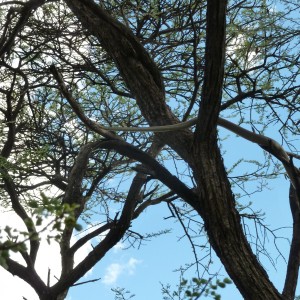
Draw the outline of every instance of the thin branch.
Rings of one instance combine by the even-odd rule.
[[[12,30],[10,35],[6,40],[6,42],[3,42],[0,46],[0,58],[2,58],[5,53],[8,53],[13,45],[15,39],[18,34],[23,28],[32,14],[32,12],[42,5],[47,1],[45,0],[31,0],[27,2],[26,2],[20,10],[20,16],[15,26]]]
[[[102,278],[96,278],[98,279],[93,279],[86,281],[78,283],[73,284],[72,287],[73,287],[89,283],[94,282],[96,282],[100,280]]]

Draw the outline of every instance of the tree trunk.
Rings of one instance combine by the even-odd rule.
[[[223,80],[226,1],[212,0],[208,2],[205,78],[201,102],[201,107],[193,147],[193,137],[190,131],[185,130],[159,135],[162,139],[166,143],[184,159],[192,167],[198,185],[199,201],[195,201],[194,198],[187,201],[202,216],[212,246],[221,260],[230,276],[245,299],[262,300],[270,299],[275,300],[283,299],[268,278],[267,274],[257,260],[252,251],[244,235],[227,176],[217,144],[216,131],[217,122],[220,105]],[[98,38],[101,44],[114,60],[119,70],[130,90],[135,97],[143,115],[151,125],[175,124],[177,120],[165,103],[163,85],[156,66],[148,54],[129,29],[114,19],[101,7],[91,0],[65,0],[68,5],[81,22],[83,26]]]
[[[200,214],[204,221],[210,243],[223,264],[227,272],[245,299],[250,300],[283,299],[276,289],[270,281],[267,274],[254,255],[243,233],[239,215],[235,207],[235,202],[217,145],[208,145],[203,143],[194,148],[194,156],[195,160],[194,173],[199,187],[198,190],[200,201],[194,207]]]

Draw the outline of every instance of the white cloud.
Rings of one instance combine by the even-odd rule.
[[[115,284],[118,279],[121,275],[134,275],[136,268],[137,265],[143,261],[138,260],[134,258],[130,258],[127,263],[122,264],[118,263],[113,263],[109,265],[106,269],[106,272],[102,281],[105,285],[110,285]]]
[[[129,275],[133,275],[135,272],[136,267],[140,262],[141,264],[141,261],[134,258],[130,258],[126,266],[127,272],[128,270]]]
[[[103,279],[103,283],[107,285],[113,284],[115,283],[122,272],[124,268],[121,264],[115,263],[113,263],[108,266],[106,270],[106,273]]]
[[[258,64],[260,60],[259,57],[259,53],[258,53],[252,49],[252,51],[250,45],[247,41],[246,37],[242,34],[238,34],[236,37],[231,40],[231,41],[227,46],[227,53],[233,58],[239,61],[239,63],[243,64],[245,69],[246,68],[251,68]],[[242,54],[240,53],[243,48]],[[245,47],[247,51],[244,49]]]

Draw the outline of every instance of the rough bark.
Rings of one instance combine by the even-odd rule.
[[[295,188],[291,183],[289,197],[290,201],[290,206],[293,219],[293,227],[292,240],[290,248],[290,251],[286,275],[286,278],[283,290],[284,299],[291,300],[295,298],[296,289],[299,275],[300,257],[300,208],[299,197],[296,195],[299,195],[299,189]]]
[[[243,233],[239,215],[235,207],[235,203],[218,148],[216,144],[206,145],[202,142],[194,153],[195,161],[194,173],[199,185],[198,191],[200,196],[199,204],[194,206],[200,213],[204,221],[211,245],[217,254],[232,279],[245,299],[251,299],[255,300],[260,299],[283,299],[268,278],[267,274],[257,260],[250,247]]]
[[[91,0],[67,0],[65,1],[81,22],[83,26],[89,30],[89,32],[96,36],[103,47],[114,60],[123,78],[131,92],[134,96],[143,115],[150,125],[164,125],[175,124],[179,122],[165,102],[164,85],[163,87],[162,78],[155,64],[146,51],[137,39],[127,27],[114,19],[101,7]],[[187,129],[174,132],[172,134],[166,133],[160,133],[159,135],[162,141],[167,141],[172,147],[184,160],[188,161],[190,157],[190,150],[192,138],[192,133]]]
[[[212,246],[241,293],[245,299],[283,299],[268,278],[267,274],[255,257],[244,235],[229,182],[217,143],[216,128],[221,102],[224,72],[225,42],[225,31],[226,1],[208,0],[207,14],[206,45],[204,79],[199,116],[195,134],[195,138],[193,146],[194,174],[198,184],[198,190],[200,197],[200,211]]]
[[[158,133],[158,137],[180,155],[192,167],[197,185],[197,195],[148,155],[123,141],[110,132],[104,131],[102,127],[82,116],[82,120],[93,130],[105,136],[108,140],[86,145],[92,149],[98,148],[112,149],[128,157],[139,161],[149,168],[152,174],[195,209],[203,219],[211,245],[221,260],[230,276],[245,299],[291,299],[295,292],[299,262],[299,232],[299,208],[293,209],[295,238],[293,242],[288,270],[289,274],[282,297],[278,292],[269,279],[267,274],[254,255],[244,235],[231,189],[217,143],[216,129],[220,108],[224,69],[224,54],[226,0],[209,0],[207,7],[207,26],[205,75],[200,108],[195,134],[186,129],[169,133]],[[164,87],[162,78],[154,62],[130,30],[112,17],[101,7],[91,0],[64,0],[83,25],[92,34],[96,36],[103,47],[114,60],[130,91],[134,96],[143,115],[150,125],[167,125],[179,122],[165,102]],[[66,262],[59,282],[50,288],[45,285],[30,266],[26,268],[8,259],[9,271],[23,279],[35,288],[41,299],[47,300],[62,299],[68,288],[84,275],[92,267],[121,239],[128,228],[134,215],[137,194],[145,179],[145,175],[138,175],[130,189],[120,218],[115,220],[104,229],[111,229],[103,241],[91,251],[89,255],[77,266],[73,269],[73,255],[80,242],[70,248],[69,240],[72,232],[66,232],[65,243],[62,247],[63,258]],[[84,170],[83,166],[87,161],[89,152],[85,154],[84,162],[75,166],[66,190],[65,202],[75,201],[79,196]],[[23,12],[12,35],[1,45],[0,56],[7,53],[15,36],[19,32],[32,11],[46,1],[30,0]],[[53,67],[52,72],[56,77],[65,96],[79,117],[83,114],[64,87],[62,79]],[[80,172],[75,174],[77,166]],[[77,200],[82,204],[82,199]]]
[[[208,1],[207,18],[207,29],[205,77],[199,117],[193,144],[191,132],[186,130],[169,134],[159,134],[159,136],[183,158],[190,163],[198,184],[198,199],[193,198],[187,201],[197,210],[204,220],[208,235],[214,249],[245,299],[283,299],[269,280],[267,274],[258,262],[244,236],[238,213],[235,208],[234,200],[217,144],[216,131],[217,122],[220,106],[224,67],[224,50],[226,1]],[[105,49],[113,58],[119,70],[130,90],[135,97],[143,115],[151,125],[175,124],[177,120],[164,102],[163,86],[155,65],[129,29],[115,20],[91,0],[66,0],[67,4],[86,28],[97,37]]]

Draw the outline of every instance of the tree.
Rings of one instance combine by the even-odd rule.
[[[147,1],[40,0],[2,1],[0,53],[1,61],[1,131],[1,189],[2,206],[14,211],[25,225],[22,242],[16,242],[9,227],[5,232],[11,238],[1,243],[2,265],[12,274],[20,277],[33,287],[42,300],[64,299],[69,289],[109,251],[123,237],[135,242],[141,237],[130,229],[131,221],[140,217],[146,207],[166,202],[180,221],[193,218],[194,213],[201,217],[210,245],[219,257],[227,272],[245,299],[294,299],[298,276],[300,258],[299,225],[299,172],[293,161],[299,158],[294,136],[298,134],[299,86],[299,52],[296,46],[299,33],[299,22],[296,18],[299,5],[296,1],[231,1],[227,4],[225,0],[194,1]],[[291,183],[289,199],[293,218],[293,232],[284,288],[282,292],[277,291],[249,245],[246,233],[241,225],[242,211],[220,150],[221,140],[218,136],[217,125],[225,128],[254,143],[266,153],[266,162],[256,162],[258,167],[254,174],[245,173],[234,182],[247,190],[247,179],[279,176],[283,169]],[[56,237],[61,249],[62,269],[60,277],[52,287],[43,282],[35,271],[35,262],[39,247],[39,226],[46,212],[53,216],[53,226],[59,233]],[[102,224],[71,245],[72,234],[82,220],[88,221],[91,214]],[[78,265],[74,267],[74,255],[79,248],[94,237],[105,232],[105,236]],[[271,125],[278,129],[282,143],[263,135],[264,130]],[[25,266],[7,256],[10,249],[19,251],[25,262]],[[121,182],[126,178],[132,182],[127,189],[118,189],[119,184],[108,184],[112,178]],[[167,164],[171,159],[181,166],[176,175],[168,171]],[[114,216],[110,210],[117,205],[119,210]],[[151,127],[147,132],[139,128],[147,125]],[[92,213],[95,206],[102,214]],[[252,131],[243,128],[251,123]]]

